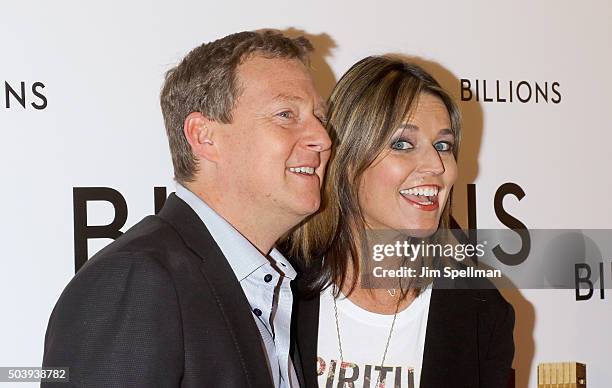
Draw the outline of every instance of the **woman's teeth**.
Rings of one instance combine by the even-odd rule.
[[[430,197],[437,196],[439,191],[437,187],[426,187],[422,188],[413,188],[400,190],[400,194],[404,195],[425,196]]]
[[[420,203],[422,205],[430,205],[434,204],[437,199],[439,188],[434,186],[429,187],[419,187],[407,189],[400,190],[400,194],[407,197],[411,196],[410,200]]]

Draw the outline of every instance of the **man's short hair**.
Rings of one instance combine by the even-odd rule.
[[[277,58],[298,59],[307,65],[309,53],[313,50],[311,43],[305,37],[289,38],[276,31],[252,31],[235,33],[193,49],[178,65],[167,72],[161,93],[160,100],[174,168],[175,179],[180,183],[193,181],[197,168],[197,161],[183,132],[184,121],[191,112],[199,112],[210,119],[225,123],[231,123],[234,103],[241,92],[237,83],[237,67],[253,55],[260,55],[266,58]]]

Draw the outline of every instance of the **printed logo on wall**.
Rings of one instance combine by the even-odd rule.
[[[556,81],[546,81],[540,82],[536,81],[516,80],[503,81],[501,80],[467,79],[463,78],[460,81],[460,91],[461,101],[466,101],[508,103],[550,103],[557,104],[561,103],[562,99],[560,88],[560,83]]]
[[[20,109],[28,109],[43,110],[47,108],[48,102],[47,97],[44,93],[45,84],[41,81],[29,82],[22,81],[18,82],[14,82],[4,81],[1,86],[4,90],[2,92],[3,103],[2,107],[6,109],[11,109],[15,110]]]
[[[606,286],[605,278],[606,274],[605,273],[605,262],[602,261],[597,263],[577,263],[574,265],[575,277],[575,297],[576,301],[585,301],[589,300],[593,297],[595,289],[595,284],[599,284],[599,299],[603,300],[606,298],[605,293]],[[610,261],[610,277],[612,280],[612,261]],[[593,269],[592,269],[595,265],[598,269],[597,274]]]
[[[73,205],[75,272],[88,260],[88,239],[106,238],[117,239],[122,233],[120,229],[124,227],[128,217],[128,205],[124,196],[114,188],[106,187],[73,187]],[[502,263],[515,267],[525,261],[529,253],[531,244],[529,233],[525,224],[504,209],[504,197],[513,196],[519,201],[525,197],[525,192],[518,184],[511,182],[506,182],[496,190],[493,201],[493,209],[499,221],[509,229],[516,230],[521,242],[521,248],[515,252],[506,252],[500,248],[496,249],[495,255]],[[476,211],[476,184],[467,184],[467,197],[468,223],[467,228],[460,226],[456,220],[451,217],[451,229],[465,230],[465,234],[456,237],[463,241],[471,241],[476,239],[477,222]],[[114,209],[113,221],[107,225],[88,225],[87,204],[93,201],[102,201],[111,203]],[[167,187],[153,187],[153,210],[155,214],[161,209],[167,196]]]
[[[125,224],[128,217],[128,206],[125,197],[118,191],[112,188],[106,187],[75,187],[73,190],[73,203],[75,270],[76,273],[80,268],[88,259],[88,239],[107,238],[116,239],[124,233],[120,230]],[[87,203],[93,201],[102,201],[111,203],[114,209],[114,214],[112,222],[106,225],[88,225],[88,215]],[[167,197],[167,192],[166,187],[154,187],[153,204],[153,214],[157,214],[163,206]]]
[[[579,302],[594,299],[596,288],[599,288],[599,299],[605,300],[606,276],[612,276],[612,260],[609,264],[610,273],[606,274],[606,264],[596,242],[591,238],[603,234],[607,235],[608,231],[591,231],[590,236],[580,231],[547,231],[529,230],[525,224],[507,212],[503,205],[504,198],[510,194],[520,201],[526,194],[517,183],[506,182],[499,187],[494,198],[494,210],[497,217],[519,239],[513,238],[518,244],[508,250],[504,244],[497,244],[490,250],[497,261],[505,265],[504,274],[510,277],[512,267],[517,267],[524,263],[533,250],[532,241],[534,235],[540,246],[540,254],[546,263],[553,260],[555,265],[549,265],[546,274],[547,283],[554,288],[575,288],[575,301]],[[90,239],[106,238],[115,239],[122,235],[128,216],[128,204],[123,194],[111,187],[73,187],[74,256],[75,272],[88,260],[88,243]],[[486,235],[492,231],[478,230],[476,214],[476,186],[468,183],[468,228],[462,227],[451,216],[451,225],[453,234],[458,241],[464,244],[478,240],[478,235]],[[114,207],[112,223],[104,225],[89,225],[88,220],[88,203],[97,201],[108,202]],[[157,214],[161,209],[167,197],[167,187],[153,187],[152,214]],[[536,238],[542,235],[555,237],[542,239]],[[495,234],[507,236],[501,229]],[[543,245],[540,241],[548,241],[547,246]]]

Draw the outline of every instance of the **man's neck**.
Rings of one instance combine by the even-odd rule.
[[[240,208],[233,205],[231,200],[227,200],[228,195],[220,196],[212,194],[205,190],[197,188],[197,185],[187,183],[183,185],[208,205],[212,209],[230,224],[264,255],[268,254],[277,242],[293,225],[291,222],[285,221],[276,214],[271,214],[268,212],[261,212],[255,207],[246,206]]]

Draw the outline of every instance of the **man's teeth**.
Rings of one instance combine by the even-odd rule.
[[[436,187],[431,187],[427,188],[412,188],[408,189],[400,190],[400,194],[405,195],[426,196],[430,197],[439,195],[438,194],[438,188]]]
[[[289,170],[290,171],[292,172],[305,174],[309,175],[313,175],[315,170],[315,168],[311,167],[290,167]]]

